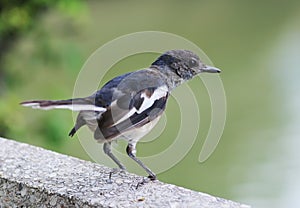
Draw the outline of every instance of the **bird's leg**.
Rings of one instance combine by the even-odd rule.
[[[147,166],[143,164],[141,160],[138,159],[135,155],[136,150],[135,148],[135,144],[133,144],[129,143],[126,149],[126,151],[129,157],[131,158],[137,163],[149,174],[148,178],[151,180],[156,180],[156,176],[155,173],[152,172]]]
[[[126,169],[124,165],[115,157],[111,150],[111,143],[104,143],[103,148],[104,153],[106,154],[118,165],[120,169],[124,170]]]
[[[124,165],[118,160],[112,152],[111,149],[111,144],[110,142],[108,143],[104,143],[103,148],[104,153],[108,155],[119,167],[121,170],[125,170],[126,169]],[[114,172],[115,174],[115,170],[114,170],[110,172],[108,181],[111,183],[111,177]]]

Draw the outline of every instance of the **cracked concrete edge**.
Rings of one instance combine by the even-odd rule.
[[[143,185],[136,189],[136,185],[144,178],[140,176],[125,172],[119,172],[113,174],[112,183],[108,183],[107,180],[111,169],[107,167],[40,148],[6,139],[0,137],[0,207],[72,207],[180,207],[219,208],[248,208],[249,206],[203,193],[190,190],[170,184],[166,184],[159,181],[150,182]]]

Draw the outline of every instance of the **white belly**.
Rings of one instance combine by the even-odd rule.
[[[157,123],[159,120],[161,116],[160,116],[155,119],[141,127],[134,128],[130,130],[125,132],[118,137],[124,137],[124,139],[132,143],[136,143],[143,137],[150,132]]]

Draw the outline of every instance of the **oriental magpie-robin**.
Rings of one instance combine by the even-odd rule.
[[[122,169],[126,168],[113,154],[111,148],[112,141],[122,138],[129,142],[126,149],[127,155],[140,165],[149,175],[149,179],[156,179],[156,175],[136,157],[136,143],[153,128],[160,118],[165,109],[169,94],[176,87],[192,78],[202,72],[219,73],[219,69],[204,64],[195,53],[187,50],[172,50],[164,53],[153,62],[149,68],[128,73],[114,78],[108,82],[99,90],[90,96],[83,98],[79,98],[64,100],[35,100],[22,102],[21,105],[39,109],[68,109],[79,112],[74,128],[70,131],[69,136],[73,136],[80,127],[87,125],[94,134],[94,138],[100,143],[103,143],[103,151]]]

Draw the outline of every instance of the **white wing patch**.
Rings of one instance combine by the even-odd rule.
[[[128,113],[121,118],[116,122],[113,124],[116,125],[127,119],[135,113],[138,111],[134,108],[132,108]]]
[[[132,116],[133,114],[137,113],[139,114],[146,110],[152,106],[156,100],[158,100],[163,97],[167,96],[168,92],[168,90],[167,86],[162,86],[158,88],[157,88],[150,97],[145,92],[141,94],[141,98],[144,98],[143,102],[138,110],[134,107],[126,114],[123,117],[116,121],[115,122],[113,126],[117,125],[118,124]]]
[[[152,106],[156,100],[158,100],[163,97],[167,96],[168,90],[167,86],[162,86],[158,88],[157,88],[149,98],[146,94],[147,93],[143,93],[142,92],[141,97],[144,98],[143,102],[139,109],[139,110],[135,111],[140,114],[141,113]]]

